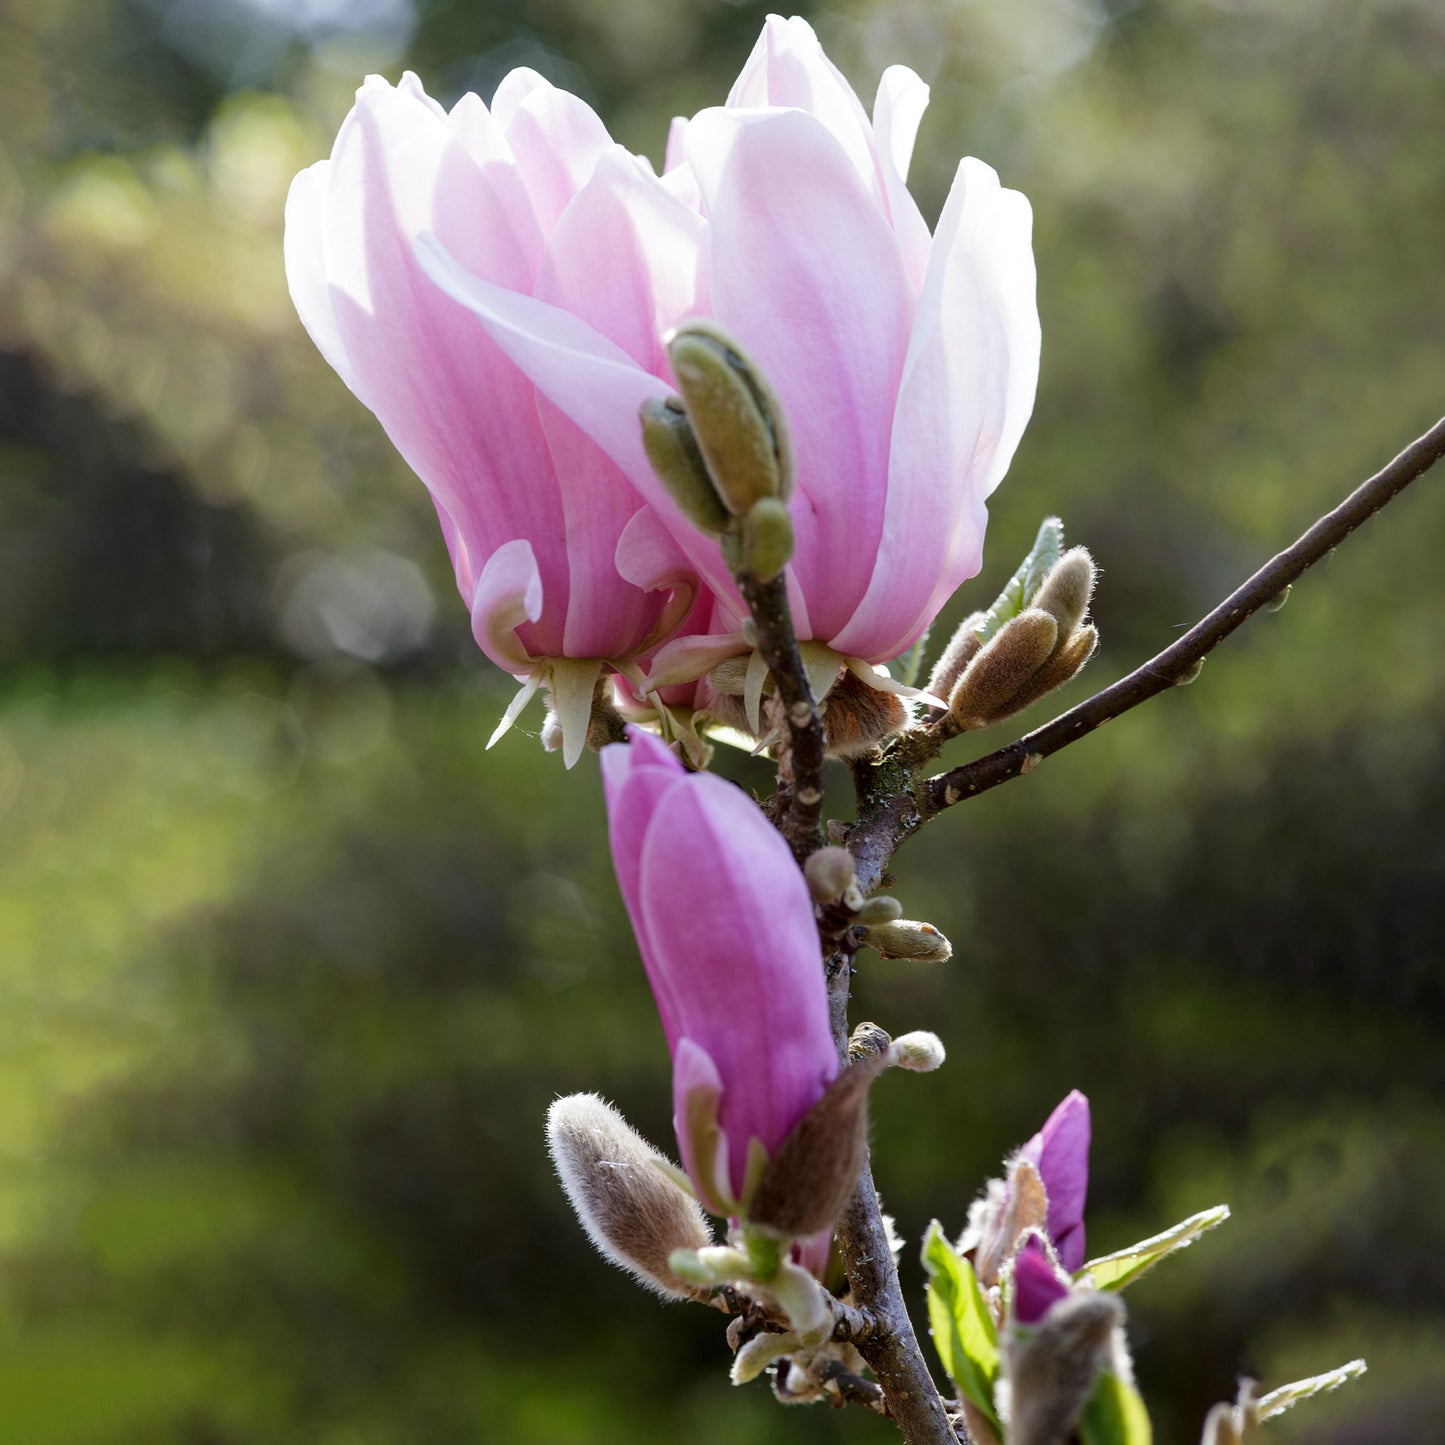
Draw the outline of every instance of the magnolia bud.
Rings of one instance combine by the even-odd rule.
[[[742,557],[743,568],[763,582],[770,581],[782,572],[792,558],[795,540],[791,519],[785,504],[774,497],[764,497],[753,504],[744,518]]]
[[[1059,637],[1058,625],[1052,614],[1031,608],[1009,621],[967,666],[949,698],[951,719],[962,730],[978,729],[1007,716],[1016,709],[1011,705],[1014,697],[1049,658]]]
[[[1068,639],[1079,626],[1085,615],[1094,590],[1096,570],[1087,548],[1079,546],[1066,551],[1049,571],[1037,593],[1029,603],[1029,607],[1049,613],[1057,620],[1059,639]]]
[[[899,919],[865,928],[863,941],[885,958],[894,959],[907,959],[920,962],[939,963],[947,961],[952,955],[951,945],[941,931],[929,923],[913,920]]]
[[[1114,1331],[1123,1323],[1124,1307],[1115,1295],[1081,1289],[1054,1304],[1037,1328],[1013,1340],[1008,1352],[1011,1408],[1008,1435],[1009,1445],[1055,1445],[1068,1439],[1086,1407],[1100,1372],[1112,1359]]]
[[[699,1251],[710,1246],[713,1240],[698,1202],[675,1180],[675,1167],[631,1128],[618,1111],[595,1094],[576,1094],[555,1101],[549,1110],[547,1124],[548,1147],[560,1181],[586,1233],[600,1253],[656,1292],[672,1298],[705,1299],[708,1291],[681,1278],[668,1262],[675,1250]]]
[[[756,1189],[747,1202],[747,1220],[786,1238],[799,1238],[820,1233],[832,1227],[851,1194],[863,1164],[866,1148],[867,1093],[873,1082],[887,1064],[884,1054],[850,1063],[792,1129],[765,1168]]]
[[[1174,686],[1188,686],[1198,679],[1203,669],[1206,659],[1201,656],[1183,669],[1174,680]]]
[[[709,321],[692,320],[679,327],[668,341],[669,357],[699,448],[717,492],[727,509],[736,516],[745,516],[760,498],[787,500],[792,484],[791,453],[780,405],[760,371],[728,333]]]
[[[827,846],[812,853],[805,862],[804,873],[815,902],[825,904],[838,899],[853,882],[855,874],[855,860],[845,847]]]
[[[1098,642],[1097,628],[1092,624],[1086,624],[1075,632],[1068,642],[1059,647],[1015,695],[1009,706],[1011,712],[1020,711],[1072,679],[1092,657]]]
[[[984,645],[984,639],[979,630],[985,619],[985,613],[976,612],[964,619],[953,635],[947,647],[934,666],[926,690],[936,697],[947,698],[968,664]]]
[[[690,424],[678,398],[654,399],[643,402],[640,412],[645,450],[652,467],[681,511],[698,530],[708,535],[720,535],[728,525],[729,515],[710,477]]]

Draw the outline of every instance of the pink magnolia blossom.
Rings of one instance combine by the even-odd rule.
[[[747,1195],[763,1164],[838,1074],[813,909],[805,882],[784,841],[742,791],[714,776],[686,772],[664,743],[635,727],[629,743],[603,748],[602,767],[614,864],[673,1060],[675,1124],[684,1165],[703,1202],[720,1215],[746,1215]]]
[[[693,307],[734,333],[763,369],[783,402],[798,467],[791,509],[797,544],[788,579],[798,635],[825,643],[862,673],[910,648],[959,584],[979,570],[988,496],[1004,476],[1032,408],[1040,350],[1029,205],[980,160],[964,159],[932,236],[905,184],[928,89],[912,71],[897,65],[884,72],[871,119],[803,20],[771,17],[725,104],[673,125],[663,184],[699,217],[704,274]],[[641,400],[667,392],[665,367],[631,356],[576,311],[482,278],[445,236],[425,248],[429,271],[451,295],[468,306],[538,387],[631,477],[736,622],[743,615],[714,541],[693,531],[646,464],[635,414]],[[684,649],[692,666],[727,654],[726,637]],[[656,680],[683,680],[669,653]]]
[[[431,492],[477,642],[494,662],[527,684],[503,726],[539,684],[548,684],[561,718],[569,767],[583,746],[593,687],[605,663],[623,665],[667,636],[688,609],[696,579],[616,462],[534,386],[473,313],[428,280],[417,253],[418,238],[431,235],[468,274],[585,329],[647,374],[662,369],[661,335],[696,306],[705,227],[699,215],[673,197],[644,164],[612,142],[591,108],[528,70],[506,76],[489,109],[473,94],[445,112],[409,73],[396,89],[374,75],[363,85],[328,158],[302,172],[293,183],[286,209],[285,263],[291,292],[304,324],[326,359],[380,423]]]
[[[1075,1089],[1055,1108],[1041,1130],[1020,1149],[1019,1156],[1034,1166],[1043,1182],[1048,1200],[1046,1229],[1063,1267],[1071,1273],[1081,1269],[1085,1259],[1085,1232],[1083,1218],[1088,1186],[1088,1160],[1091,1136],[1090,1106],[1085,1095]]]

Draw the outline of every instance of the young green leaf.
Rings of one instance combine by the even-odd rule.
[[[1077,1432],[1082,1445],[1152,1445],[1152,1432],[1149,1418],[1141,1397],[1134,1386],[1109,1373],[1102,1373],[1077,1428]]]
[[[932,1335],[941,1361],[958,1388],[1002,1436],[1002,1429],[994,1407],[994,1389],[1001,1366],[997,1333],[986,1299],[970,1264],[949,1245],[938,1222],[933,1221],[923,1243],[922,1260],[929,1277],[927,1296]]]
[[[1230,1213],[1228,1205],[1220,1205],[1195,1215],[1158,1235],[1116,1252],[1088,1262],[1075,1275],[1076,1280],[1090,1275],[1094,1287],[1103,1290],[1121,1290],[1145,1273],[1169,1254],[1188,1246],[1201,1236],[1225,1221]]]
[[[983,641],[989,641],[1004,624],[1023,611],[1062,552],[1064,540],[1063,524],[1058,517],[1048,517],[1043,521],[1030,551],[975,629]]]
[[[1367,1367],[1364,1359],[1356,1359],[1332,1371],[1283,1386],[1260,1398],[1255,1407],[1258,1420],[1262,1422],[1282,1413],[1296,1404],[1320,1394],[1331,1392],[1347,1382],[1365,1374]]]

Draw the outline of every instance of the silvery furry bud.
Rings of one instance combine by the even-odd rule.
[[[853,882],[855,875],[855,860],[845,847],[827,846],[812,853],[806,860],[804,871],[810,891],[815,901],[821,904],[831,902],[841,897]]]
[[[861,925],[874,926],[900,919],[903,911],[902,904],[895,898],[887,894],[870,897],[861,901],[855,911],[856,921]]]
[[[886,959],[907,959],[920,962],[939,963],[947,961],[952,955],[951,943],[934,925],[922,921],[899,919],[865,928],[863,941]]]
[[[1010,712],[1021,711],[1042,697],[1062,686],[1078,674],[1091,658],[1098,644],[1097,628],[1092,624],[1087,624],[1077,630],[1067,642],[1056,650],[1015,695],[1010,704]]]
[[[805,1113],[767,1164],[747,1207],[748,1224],[758,1225],[782,1237],[794,1239],[814,1235],[832,1227],[851,1194],[866,1152],[867,1102],[869,1088],[888,1062],[882,1054],[849,1063],[817,1102]]]
[[[1051,613],[1029,608],[1005,624],[988,644],[977,653],[961,675],[949,698],[949,714],[955,726],[962,730],[978,729],[1016,712],[1012,700],[1051,655],[1059,635],[1058,625]]]
[[[885,1054],[890,1065],[916,1072],[932,1072],[941,1066],[947,1057],[943,1043],[936,1034],[928,1031],[913,1031],[894,1039]]]
[[[743,520],[742,564],[745,570],[764,582],[770,581],[782,572],[792,558],[795,539],[791,520],[786,505],[775,497],[763,497],[752,505]]]
[[[547,1144],[560,1181],[589,1239],[604,1256],[656,1292],[671,1298],[707,1299],[708,1291],[679,1277],[669,1263],[669,1256],[677,1250],[700,1251],[712,1245],[712,1237],[698,1202],[675,1180],[676,1168],[635,1131],[614,1107],[595,1094],[583,1093],[556,1100],[548,1111]]]
[[[731,514],[744,517],[761,497],[786,501],[792,488],[792,458],[781,407],[763,375],[734,338],[712,322],[692,319],[678,328],[667,342],[670,361],[701,453],[719,496]]]
[[[1065,552],[1052,567],[1029,606],[1047,612],[1057,620],[1059,639],[1069,639],[1083,621],[1095,586],[1096,570],[1088,550],[1080,545]]]
[[[707,535],[720,535],[729,524],[729,515],[712,481],[688,419],[678,398],[653,398],[643,403],[640,413],[645,451],[652,467],[681,511],[697,529]]]
[[[1068,1439],[1088,1403],[1100,1371],[1113,1360],[1114,1335],[1124,1319],[1124,1307],[1116,1295],[1080,1289],[1054,1305],[1037,1328],[1012,1340],[1008,1349],[1010,1390],[1009,1445],[1056,1445]]]

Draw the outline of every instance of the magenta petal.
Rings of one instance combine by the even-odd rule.
[[[1048,1196],[1047,1230],[1065,1268],[1074,1273],[1083,1265],[1085,1254],[1084,1214],[1088,1184],[1088,1160],[1091,1137],[1091,1123],[1088,1099],[1075,1089],[1054,1109],[1042,1130],[1019,1151],[1021,1156],[1036,1166]]]
[[[696,1117],[717,1116],[724,1093],[723,1081],[715,1063],[706,1051],[688,1038],[681,1038],[675,1052],[673,1080],[674,1122],[682,1163],[705,1205],[717,1211],[726,1212],[728,1200],[737,1198],[737,1190],[731,1182],[730,1156],[734,1148],[726,1133],[719,1131],[709,1152],[707,1138],[689,1125]]]
[[[1015,1319],[1022,1325],[1033,1326],[1039,1324],[1054,1305],[1069,1294],[1069,1287],[1060,1277],[1048,1258],[1046,1251],[1036,1238],[1030,1238],[1015,1258],[1013,1278],[1013,1307]]]

